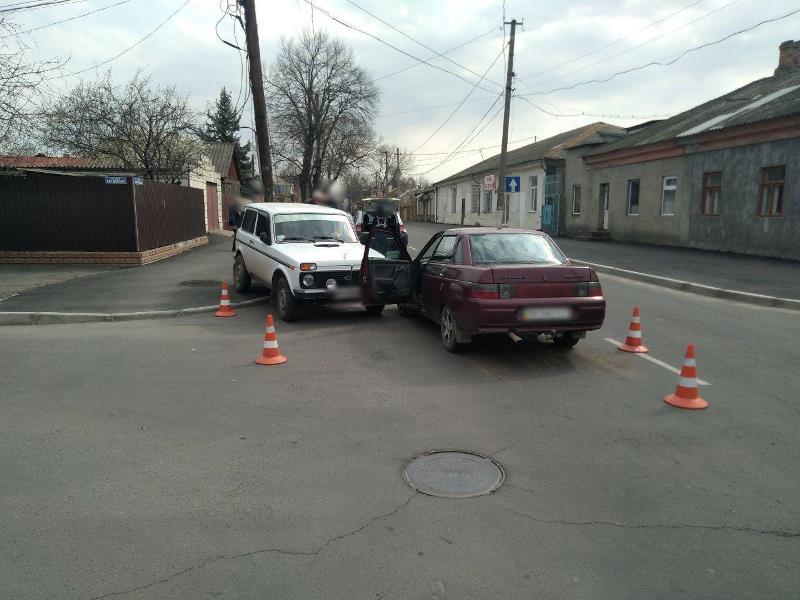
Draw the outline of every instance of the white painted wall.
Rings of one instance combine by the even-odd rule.
[[[489,171],[473,176],[438,184],[436,200],[438,223],[459,225],[461,221],[461,198],[466,199],[464,225],[495,226],[496,222],[497,192],[492,193],[492,214],[483,213],[484,203],[483,191],[481,191],[480,213],[472,211],[472,185],[475,177],[482,182],[484,175],[493,174]],[[522,188],[520,192],[507,194],[510,202],[509,226],[537,230],[541,228],[541,205],[543,196],[545,172],[539,161],[515,166],[508,171],[507,176],[519,176]],[[528,185],[530,176],[538,177],[538,185],[536,209],[532,211],[531,192]],[[452,212],[451,201],[451,190],[454,186],[456,190],[456,211]]]

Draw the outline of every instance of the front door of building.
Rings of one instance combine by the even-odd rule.
[[[601,217],[600,230],[604,231],[608,231],[609,209],[609,184],[607,183],[600,184],[599,205],[600,213]]]
[[[206,182],[207,222],[208,220],[207,230],[214,230],[220,228],[219,219],[218,196],[217,184],[214,182]]]

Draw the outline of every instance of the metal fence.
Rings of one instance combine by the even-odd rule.
[[[141,185],[133,185],[133,194],[136,210],[136,223],[138,235],[138,250],[143,251],[198,237],[205,235],[204,203],[202,190],[169,184],[146,181]]]

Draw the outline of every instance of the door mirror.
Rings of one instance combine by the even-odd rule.
[[[259,238],[263,243],[267,245],[271,245],[271,241],[270,234],[267,232],[261,232],[263,233],[259,234]]]

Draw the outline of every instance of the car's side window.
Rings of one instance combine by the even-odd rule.
[[[439,243],[442,239],[440,237],[436,237],[430,241],[427,247],[423,249],[420,259],[423,260],[430,259]]]
[[[241,227],[245,232],[253,234],[257,212],[249,209],[245,211]]]
[[[256,236],[260,237],[262,233],[270,234],[269,219],[268,215],[259,212],[256,225],[255,232]]]
[[[464,265],[464,255],[463,248],[464,244],[462,239],[458,239],[453,257],[453,264]]]
[[[434,252],[432,258],[433,261],[452,260],[455,245],[457,238],[454,234],[449,236],[444,236]]]

